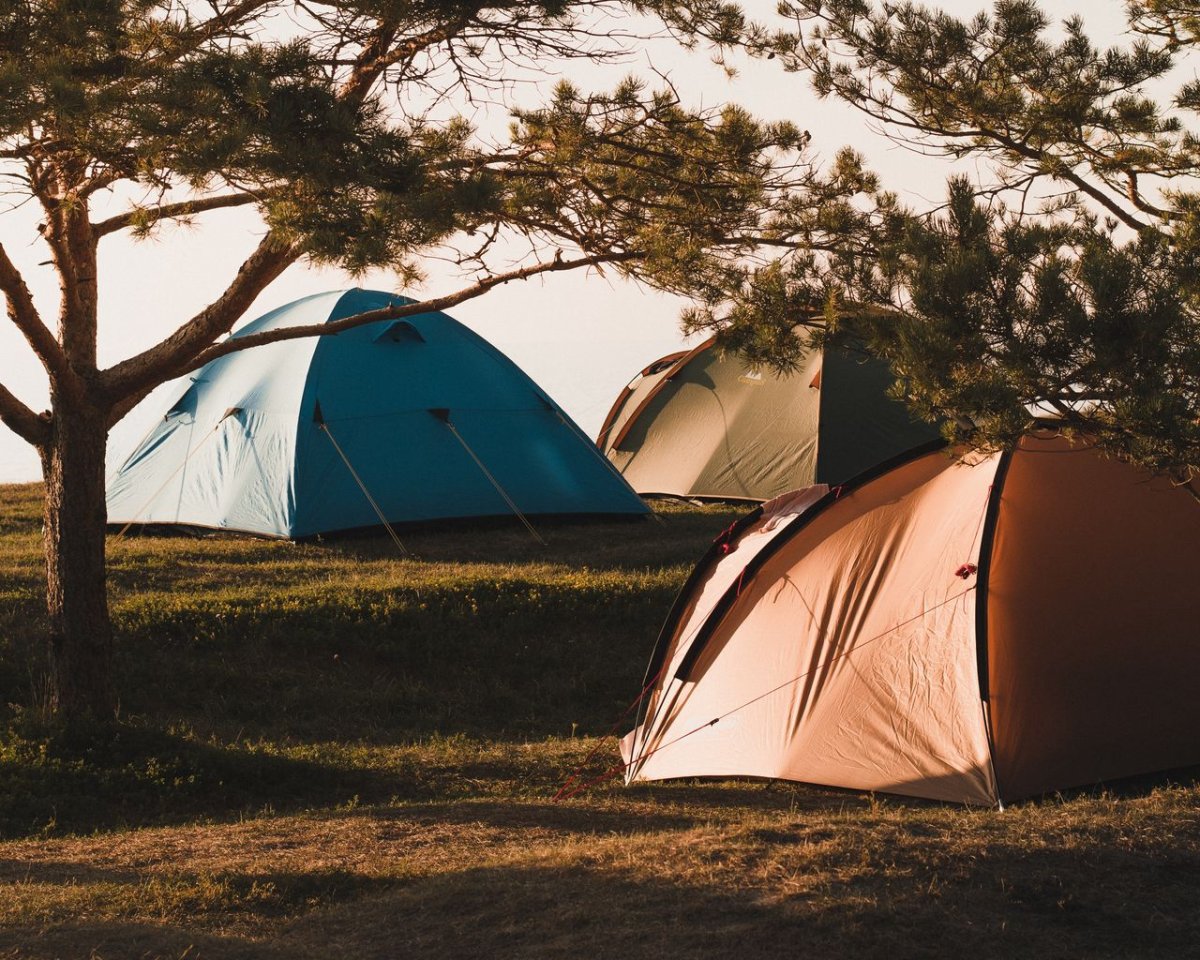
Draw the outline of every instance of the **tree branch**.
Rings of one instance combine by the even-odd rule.
[[[985,145],[956,146],[956,142],[984,140],[1016,157],[1000,158],[1009,162],[1019,158],[1038,175],[1069,183],[1133,230],[1139,231],[1149,226],[1120,204],[1127,199],[1137,211],[1157,217],[1170,212],[1156,209],[1139,196],[1134,182],[1128,190],[1112,182],[1101,167],[1109,157],[1080,130],[1076,138],[1060,132],[1047,146],[1030,142],[1038,128],[1038,108],[1052,102],[1053,88],[1044,89],[1021,76],[1005,81],[1026,87],[1033,105],[1000,117],[978,93],[989,89],[983,66],[1010,43],[1007,39],[976,63],[974,86],[954,83],[947,68],[931,72],[925,63],[914,65],[894,50],[871,10],[864,28],[818,8],[820,4],[805,4],[813,18],[823,22],[829,34],[818,33],[792,53],[793,64],[810,69],[820,77],[820,94],[832,94],[883,126],[882,134],[895,142],[920,147],[933,146],[956,159],[978,150],[993,152]],[[1143,78],[1105,85],[1096,95],[1098,104],[1143,82]],[[831,37],[843,42],[857,61],[857,71],[839,60],[827,45]],[[1015,129],[1009,121],[1033,123],[1027,130]],[[897,92],[910,105],[908,110],[894,102]],[[1121,129],[1107,124],[1102,128],[1119,137]],[[1135,169],[1120,166],[1118,172],[1136,177]],[[887,127],[914,132],[912,136],[888,132]],[[884,5],[888,23],[896,11]],[[891,90],[880,93],[881,82]],[[881,39],[871,32],[879,27]]]
[[[327,323],[292,326],[233,338],[212,345],[180,363],[164,376],[138,387],[137,392],[125,396],[114,405],[109,420],[110,426],[122,418],[162,380],[178,377],[226,355],[262,345],[299,338],[329,335],[382,320],[397,319],[445,309],[477,297],[498,286],[538,275],[616,263],[630,262],[645,257],[641,252],[616,252],[565,260],[558,258],[488,277],[453,293],[411,304],[397,304]]]
[[[404,59],[414,57],[431,46],[450,40],[471,22],[468,17],[463,16],[409,38],[392,47],[399,27],[393,22],[382,22],[359,57],[352,73],[339,91],[339,98],[345,100],[363,99],[378,78],[389,68]]]
[[[642,259],[644,255],[637,252],[605,253],[569,260],[558,258],[488,277],[450,294],[416,303],[392,306],[359,314],[333,322],[283,328],[230,339],[209,348],[198,355],[187,370],[195,369],[227,354],[274,342],[312,336],[332,334],[382,320],[401,318],[445,309],[477,297],[498,286],[544,274]]]
[[[212,17],[197,24],[176,38],[176,42],[164,44],[156,55],[148,58],[139,64],[137,69],[118,83],[126,86],[137,85],[165,64],[174,63],[194,52],[206,43],[229,35],[232,28],[278,4],[278,0],[237,0],[222,9],[218,9],[216,2],[209,5],[216,11]]]
[[[368,92],[385,68],[383,60],[398,31],[398,25],[393,21],[383,21],[378,26],[366,43],[356,60],[350,75],[338,91],[339,98],[345,101],[362,100]]]
[[[228,332],[258,295],[301,255],[298,248],[268,232],[256,249],[243,263],[233,281],[216,300],[158,344],[101,372],[100,377],[103,388],[113,406],[122,406],[125,399],[191,368],[191,360],[218,337]]]
[[[241,0],[219,11],[211,18],[201,23],[187,35],[184,43],[180,45],[178,52],[182,54],[195,49],[203,43],[218,36],[223,31],[253,14],[273,4],[275,0]]]
[[[0,244],[0,290],[5,294],[8,315],[14,324],[21,332],[45,368],[62,388],[72,390],[78,386],[61,347],[51,331],[46,327],[37,310],[28,287],[19,271],[9,258],[2,244]]]
[[[1037,162],[1042,167],[1037,173],[1070,183],[1102,206],[1128,227],[1136,231],[1144,229],[1147,225],[1124,209],[1111,197],[1068,166],[1056,170],[1053,162],[1061,159],[1054,155],[1018,142],[986,128],[981,128],[978,134],[991,138],[1003,147]]]
[[[34,446],[43,446],[49,441],[51,428],[49,420],[36,414],[0,383],[0,421],[16,434]]]
[[[991,141],[999,147],[1038,165],[1033,174],[1070,183],[1101,205],[1127,226],[1136,231],[1144,229],[1146,225],[1120,206],[1113,199],[1068,166],[1067,161],[1048,151],[1030,146],[1027,142],[981,124],[977,128],[964,125],[956,129],[932,123],[881,99],[865,93],[856,99],[852,93],[835,88],[840,98],[852,107],[879,123],[953,141],[985,139]],[[912,143],[898,135],[894,137],[884,130],[883,135],[894,142]]]
[[[208,211],[252,204],[260,201],[268,195],[269,191],[256,193],[245,193],[225,194],[167,204],[149,208],[137,208],[96,223],[93,228],[96,236],[100,237],[127,228],[145,218],[149,226],[164,220],[183,218]]]

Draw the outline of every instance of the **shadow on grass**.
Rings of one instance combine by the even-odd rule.
[[[69,922],[52,925],[23,941],[14,957],[45,958],[67,955],[165,957],[213,957],[267,960],[348,956],[363,960],[403,957],[487,957],[502,960],[593,957],[638,960],[670,958],[940,958],[966,955],[974,958],[1194,956],[1197,931],[1194,903],[1200,888],[1200,862],[1190,856],[1186,872],[1146,854],[1092,846],[1084,850],[1003,848],[986,862],[963,863],[949,877],[901,850],[889,866],[824,873],[816,878],[779,873],[778,877],[729,885],[719,870],[681,876],[670,862],[628,861],[629,867],[579,857],[552,864],[519,861],[404,880],[371,882],[323,897],[318,886],[279,896],[275,905],[282,919],[253,938],[211,933],[204,922]]]
[[[138,826],[183,823],[206,818],[226,819],[240,816],[364,802],[385,802],[413,787],[399,774],[281,756],[260,748],[222,748],[171,734],[125,725],[82,746],[57,737],[24,740],[9,736],[0,753],[0,837],[78,833]]]
[[[77,834],[151,826],[170,826],[312,810],[370,808],[364,814],[379,819],[425,817],[430,821],[481,824],[501,829],[538,829],[571,834],[640,833],[691,828],[717,811],[839,811],[870,808],[871,800],[862,795],[801,786],[758,784],[680,784],[656,787],[612,787],[583,801],[553,802],[551,798],[566,777],[571,758],[542,758],[518,748],[498,758],[475,759],[470,744],[460,749],[450,740],[446,753],[422,748],[391,756],[386,767],[284,756],[255,745],[224,747],[126,725],[107,737],[80,748],[53,738],[10,742],[0,760],[0,839]]]
[[[301,747],[287,754],[268,744],[219,744],[126,722],[97,735],[70,737],[37,731],[27,738],[12,730],[0,743],[0,838],[58,835],[293,812],[404,804],[397,816],[413,817],[415,804],[432,803],[430,817],[511,828],[534,827],[572,833],[627,832],[681,829],[696,825],[696,817],[739,817],[750,811],[813,814],[866,812],[882,805],[910,811],[959,805],[777,781],[682,781],[624,787],[611,782],[563,803],[549,802],[584,749],[561,741],[556,747],[450,739],[365,755],[354,749]],[[1165,786],[1200,784],[1200,766],[1081,788],[1021,804],[1037,806],[1092,797],[1139,798]],[[580,771],[578,782],[586,782],[608,767],[611,758],[603,754]],[[387,817],[387,811],[373,809],[371,816]],[[789,841],[786,830],[776,841]]]
[[[529,580],[477,585],[456,595],[414,601],[387,597],[317,600],[278,610],[269,604],[157,607],[121,617],[120,681],[130,713],[185,722],[221,737],[392,742],[412,734],[455,733],[489,737],[565,735],[604,731],[638,689],[653,640],[674,591],[670,585],[632,585],[619,595]]]
[[[192,730],[201,741],[234,742],[394,744],[441,733],[505,740],[598,733],[606,729],[638,688],[657,631],[690,564],[741,509],[683,507],[667,512],[665,522],[551,523],[545,549],[512,524],[452,526],[413,531],[410,546],[422,559],[399,564],[388,538],[362,537],[313,545],[293,545],[245,539],[125,539],[110,552],[110,584],[117,639],[117,682],[124,715],[144,718],[149,726]],[[9,703],[35,708],[45,699],[44,617],[38,543],[15,534],[17,520],[33,520],[36,488],[30,485],[15,504],[0,504],[0,533],[14,549],[10,573],[21,580],[0,605],[0,722]],[[43,804],[33,819],[57,816]],[[6,749],[0,732],[0,763]]]
[[[1014,877],[1002,883],[986,868],[976,868],[932,894],[937,878],[918,868],[916,877],[890,879],[875,872],[844,880],[831,878],[825,887],[791,896],[784,877],[776,887],[728,885],[720,879],[649,878],[591,865],[487,867],[417,882],[364,903],[349,904],[298,920],[277,942],[278,948],[319,953],[349,943],[358,958],[484,956],[494,958],[576,957],[662,958],[757,957],[950,957],[1187,955],[1195,946],[1194,896],[1200,889],[1194,876],[1159,901],[1129,895],[1123,884],[1140,880],[1160,889],[1160,867],[1148,858],[1112,860],[1099,878],[1081,876],[1074,856],[1048,851],[1014,867]]]

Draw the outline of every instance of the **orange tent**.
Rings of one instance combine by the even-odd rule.
[[[697,776],[758,776],[987,805],[1118,777],[1200,763],[1200,507],[1189,491],[1101,455],[1084,443],[1047,433],[1026,438],[1010,453],[956,456],[929,445],[833,489],[812,488],[764,504],[725,533],[701,561],[675,603],[655,650],[644,716],[622,743],[628,781]]]

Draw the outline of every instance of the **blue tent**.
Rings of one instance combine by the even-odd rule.
[[[645,514],[648,509],[564,412],[504,354],[446,314],[431,313],[366,325],[332,335],[282,341],[223,356],[193,374],[176,401],[110,480],[106,499],[110,524],[175,524],[293,538],[391,523],[510,514]],[[381,292],[354,289],[310,296],[280,308],[244,326],[235,336],[290,326],[327,322],[410,300]]]

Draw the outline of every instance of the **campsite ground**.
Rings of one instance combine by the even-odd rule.
[[[553,526],[542,549],[515,527],[412,533],[405,540],[418,559],[400,559],[386,537],[301,545],[237,539],[127,539],[111,544],[111,578],[123,696],[121,722],[106,738],[72,742],[38,715],[42,614],[37,487],[0,487],[0,778],[0,958],[127,957],[689,957],[1197,956],[1200,950],[1200,790],[1190,777],[1152,780],[1018,805],[1001,813],[783,784],[689,783],[626,788],[613,781],[558,805],[549,797],[637,690],[655,631],[694,557],[737,513],[721,508],[665,507],[662,523]],[[599,774],[615,756],[609,740],[591,767]]]

